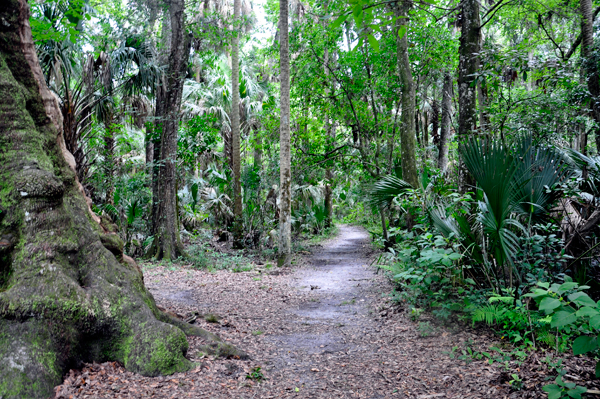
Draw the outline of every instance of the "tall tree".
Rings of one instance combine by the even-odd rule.
[[[596,147],[600,150],[600,72],[598,66],[598,58],[594,55],[595,51],[594,38],[593,39],[594,29],[593,25],[594,19],[594,14],[592,8],[592,0],[580,0],[580,8],[582,20],[581,23],[581,34],[582,38],[581,47],[581,56],[584,61],[583,65],[588,88],[591,98],[590,105],[592,116],[597,125],[595,129],[595,135]]]
[[[156,182],[156,196],[153,200],[154,204],[153,227],[154,239],[149,254],[158,259],[174,259],[185,254],[180,237],[177,207],[176,167],[177,161],[177,145],[179,121],[179,113],[182,97],[184,80],[187,72],[187,62],[190,52],[191,40],[190,36],[186,34],[184,4],[184,0],[171,0],[169,7],[169,17],[170,33],[169,38],[170,48],[167,71],[158,89],[156,104],[156,111],[157,127],[160,134],[160,139],[158,155],[155,159],[157,169]]]
[[[461,10],[460,15],[461,30],[459,52],[458,94],[459,100],[459,129],[458,133],[461,140],[474,131],[476,120],[476,93],[477,87],[473,83],[476,78],[476,74],[479,69],[480,37],[479,1],[475,0],[461,0],[460,5]]]
[[[242,204],[241,181],[240,127],[240,114],[239,105],[240,101],[239,80],[239,37],[242,31],[240,21],[241,0],[234,0],[234,11],[233,32],[231,56],[232,101],[231,112],[232,157],[233,162],[234,198],[234,226],[233,243],[235,248],[240,248],[243,246],[242,241]]]
[[[408,40],[407,36],[408,24],[408,12],[411,6],[409,2],[404,0],[398,2],[396,10],[398,17],[397,59],[402,92],[401,97],[402,114],[401,115],[401,158],[402,176],[405,181],[415,188],[419,186],[416,164],[416,157],[415,153],[416,141],[416,129],[415,125],[416,115],[416,89],[411,70],[410,62],[408,54]]]
[[[288,0],[279,0],[280,12],[279,22],[280,40],[280,155],[280,201],[279,224],[279,259],[278,264],[281,266],[286,266],[290,264],[291,258],[291,154],[290,131],[290,80],[288,14]]]
[[[184,356],[189,345],[182,330],[164,322],[177,323],[161,313],[144,285],[141,272],[133,260],[122,254],[123,244],[118,235],[107,232],[90,209],[76,176],[74,158],[66,149],[62,133],[63,123],[58,103],[46,86],[34,47],[29,22],[29,7],[25,0],[0,1],[0,81],[0,94],[4,100],[0,105],[0,265],[0,396],[7,398],[46,398],[52,396],[54,386],[60,383],[65,370],[82,362],[115,360],[123,363],[127,369],[149,376],[186,370],[193,365]],[[179,322],[181,328],[190,328]]]
[[[459,108],[458,135],[461,141],[465,140],[474,131],[476,122],[476,97],[477,85],[473,84],[476,78],[476,74],[479,69],[479,55],[481,47],[481,35],[480,18],[479,14],[480,8],[478,0],[460,0],[460,20],[461,30],[459,52],[458,88]],[[462,191],[466,191],[467,187],[473,184],[467,171],[461,163],[459,180],[459,184]]]
[[[451,103],[453,83],[450,74],[446,72],[444,75],[444,79],[442,93],[442,105],[441,130],[438,149],[438,156],[437,165],[442,171],[446,170],[448,162],[448,144],[450,139],[451,117]]]

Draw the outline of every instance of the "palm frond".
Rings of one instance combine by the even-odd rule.
[[[413,188],[410,184],[393,175],[387,175],[375,183],[369,192],[370,203],[376,206],[388,206],[396,196],[406,193],[409,190]]]

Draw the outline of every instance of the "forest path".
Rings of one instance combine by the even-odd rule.
[[[57,398],[144,398],[242,398],[246,399],[303,398],[478,398],[545,397],[538,391],[523,397],[524,392],[511,392],[506,383],[509,374],[480,360],[465,362],[447,354],[467,345],[474,350],[487,347],[482,338],[470,332],[453,333],[434,326],[424,319],[417,323],[409,320],[402,308],[393,303],[386,294],[393,291],[389,279],[369,265],[375,253],[366,231],[360,227],[340,226],[338,235],[314,248],[312,253],[292,268],[281,269],[256,263],[251,270],[235,273],[228,271],[210,272],[177,265],[144,265],[144,278],[158,305],[186,317],[192,314],[219,315],[219,322],[208,322],[200,316],[196,323],[249,353],[251,360],[215,359],[200,351],[203,339],[190,337],[188,356],[197,366],[189,372],[151,378],[130,373],[117,363],[88,365],[82,370],[72,371],[58,391]],[[264,377],[261,382],[247,376]]]

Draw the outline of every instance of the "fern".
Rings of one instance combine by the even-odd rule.
[[[550,347],[554,347],[556,343],[556,336],[549,331],[550,330],[544,329],[537,332],[537,341],[545,344]]]
[[[503,307],[495,305],[485,305],[485,306],[477,308],[473,311],[471,318],[472,318],[473,323],[485,321],[488,325],[492,325],[494,322],[502,317],[506,310]]]

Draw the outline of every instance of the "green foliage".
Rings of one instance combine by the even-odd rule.
[[[562,375],[559,375],[555,380],[555,384],[550,384],[543,387],[543,391],[548,392],[548,399],[557,399],[566,398],[581,399],[583,393],[587,392],[587,387],[579,386],[575,383],[565,383],[562,379]]]
[[[370,192],[370,199],[372,205],[379,206],[389,206],[394,198],[405,193],[413,187],[410,184],[393,175],[387,175],[376,182],[373,186]]]
[[[551,327],[562,331],[572,337],[577,336],[572,342],[572,347],[574,355],[589,353],[597,353],[598,349],[597,337],[600,332],[600,305],[584,292],[590,286],[581,286],[569,278],[565,278],[565,282],[561,284],[538,283],[531,293],[524,295],[534,299],[538,305],[539,309],[551,317]],[[599,366],[596,366],[596,375],[600,378]]]
[[[256,366],[249,371],[246,376],[246,379],[250,379],[259,382],[264,381],[266,378],[262,372],[260,366]]]

